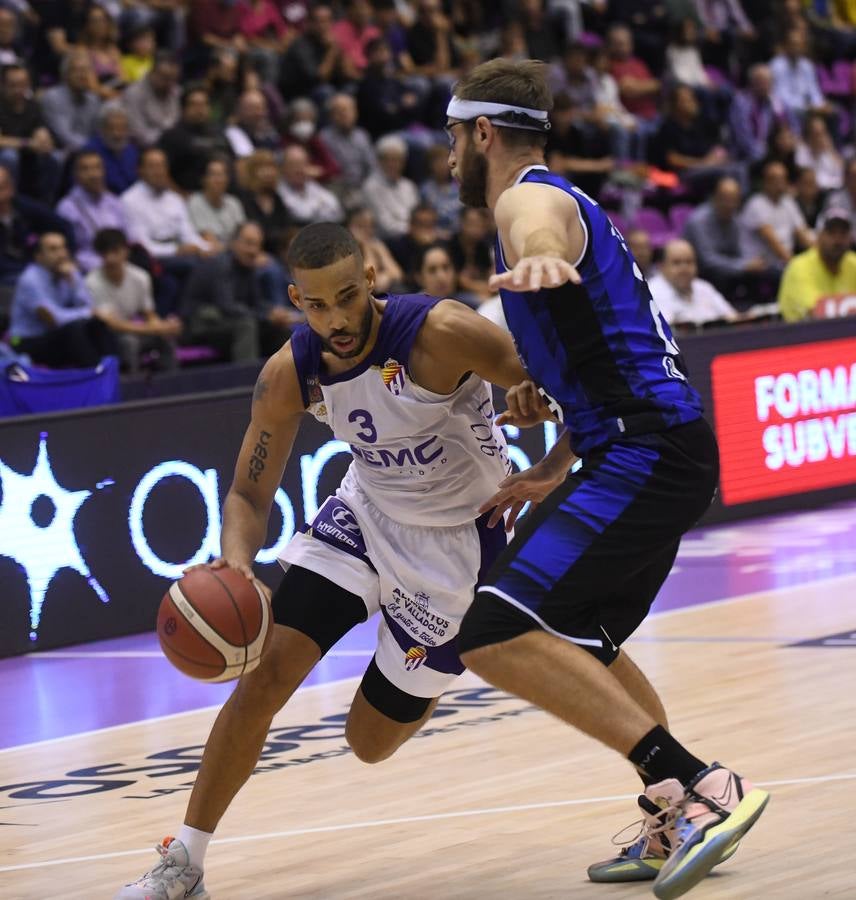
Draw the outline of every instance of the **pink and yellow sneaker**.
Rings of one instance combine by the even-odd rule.
[[[670,834],[671,850],[656,879],[653,890],[659,900],[671,900],[684,894],[701,881],[715,865],[732,852],[740,840],[755,823],[768,803],[769,794],[717,763],[713,763],[684,788],[676,779],[669,779],[649,787],[645,796],[663,810],[670,825],[664,829]]]
[[[619,838],[632,827],[639,826],[636,836],[632,837],[628,846],[623,847],[618,856],[590,865],[587,872],[590,881],[598,883],[619,883],[641,881],[654,881],[668,858],[674,839],[675,814],[669,815],[669,809],[663,809],[643,794],[638,797],[638,803],[643,818],[617,834],[613,839],[613,844],[622,844]],[[736,841],[718,862],[724,862],[736,852],[738,845]]]

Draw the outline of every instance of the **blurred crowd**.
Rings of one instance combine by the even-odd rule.
[[[487,282],[493,267],[493,222],[488,212],[462,208],[446,162],[445,107],[456,78],[481,61],[496,56],[544,59],[555,100],[547,152],[549,164],[603,204],[627,240],[668,320],[689,327],[775,313],[792,322],[812,315],[822,298],[856,294],[856,153],[856,0],[344,0],[338,3],[262,0],[0,0],[0,336],[0,353],[52,367],[90,366],[106,353],[118,353],[127,372],[218,360],[249,361],[275,352],[300,318],[289,302],[286,251],[297,228],[320,219],[346,223],[377,272],[377,289],[454,295],[494,318],[501,317]]]

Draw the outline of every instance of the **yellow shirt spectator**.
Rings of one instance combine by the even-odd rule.
[[[856,293],[856,253],[848,249],[851,241],[851,229],[849,219],[843,211],[831,208],[820,219],[816,246],[795,256],[786,266],[779,289],[778,302],[784,319],[790,323],[806,318],[822,298],[835,295]]]

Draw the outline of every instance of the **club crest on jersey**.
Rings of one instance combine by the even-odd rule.
[[[410,648],[405,655],[405,671],[413,671],[423,664],[427,658],[427,649],[423,646],[416,645]]]
[[[384,384],[393,395],[398,396],[402,393],[405,383],[405,373],[403,365],[390,357],[381,369],[381,374]]]
[[[317,376],[311,376],[306,379],[307,390],[310,404],[322,403],[323,399],[323,393],[318,380]]]

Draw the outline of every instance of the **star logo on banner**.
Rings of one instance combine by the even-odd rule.
[[[3,491],[0,506],[0,557],[9,557],[25,570],[30,593],[30,640],[36,640],[43,606],[50,583],[60,569],[71,568],[84,577],[103,603],[109,602],[109,597],[91,573],[81,554],[74,535],[74,520],[79,509],[93,492],[87,490],[71,491],[63,489],[57,482],[52,471],[46,443],[47,434],[42,432],[36,465],[31,474],[19,473],[0,461],[0,485]]]

